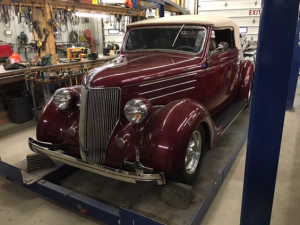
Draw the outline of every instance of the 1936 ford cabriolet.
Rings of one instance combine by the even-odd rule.
[[[250,102],[252,77],[254,72],[253,62],[243,60],[240,51],[239,26],[226,17],[216,16],[196,16],[177,16],[136,22],[128,25],[119,57],[114,60],[108,65],[91,70],[83,78],[82,85],[59,89],[46,104],[39,116],[37,126],[37,141],[29,137],[29,145],[32,151],[79,168],[119,180],[135,183],[165,184],[165,176],[183,183],[190,184],[197,176],[204,155],[207,149],[211,149],[214,143],[237,116]]]

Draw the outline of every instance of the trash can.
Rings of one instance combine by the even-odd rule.
[[[6,99],[9,112],[11,119],[12,122],[18,124],[24,123],[32,119],[33,117],[31,109],[32,109],[32,105],[33,105],[31,96],[27,95],[23,96],[17,96],[7,97]]]
[[[4,112],[5,107],[4,109],[4,105],[2,97],[0,97],[0,114],[3,110]]]

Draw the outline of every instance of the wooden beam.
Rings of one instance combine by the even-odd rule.
[[[53,13],[52,6],[51,4],[47,4],[47,0],[45,0],[45,17],[41,19],[44,19],[45,24],[40,27],[46,27],[46,28],[49,32],[49,33],[46,44],[44,53],[39,57],[42,57],[43,55],[50,54],[48,53],[52,54],[54,64],[57,64],[57,59],[55,45],[55,40],[53,30],[53,26],[48,23],[49,20],[53,18]],[[46,35],[44,33],[44,39]]]
[[[113,14],[130,14],[133,16],[141,16],[143,15],[143,11],[141,10],[115,6],[102,5],[98,5],[83,3],[59,0],[46,0],[46,3],[52,3],[52,6],[58,9],[66,9],[67,6],[69,10],[73,10],[73,8],[83,10],[91,11],[98,12],[96,11],[103,12]],[[34,3],[36,7],[40,8],[41,6],[40,4],[41,0],[23,0],[22,5],[22,6],[27,7],[33,7],[32,1]],[[17,2],[12,1],[8,0],[0,0],[0,5],[19,5],[19,3]]]
[[[175,7],[171,5],[165,5],[165,11],[173,12],[180,13],[181,13],[181,11]]]

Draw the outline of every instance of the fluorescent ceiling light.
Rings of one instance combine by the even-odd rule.
[[[108,15],[96,13],[80,12],[75,12],[75,16],[80,17],[84,17],[99,18],[104,18],[108,17]]]
[[[110,34],[119,34],[119,30],[115,29],[109,29],[108,32]]]

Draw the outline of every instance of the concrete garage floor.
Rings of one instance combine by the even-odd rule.
[[[299,193],[300,183],[300,124],[300,88],[297,89],[295,104],[295,112],[286,112],[281,150],[275,195],[271,225],[299,224],[300,216],[298,212],[300,207],[300,197]],[[73,225],[80,224],[91,225],[100,223],[76,212],[68,209],[4,179],[0,177],[0,224],[25,225],[30,224],[61,225],[71,224]],[[246,149],[246,144],[245,144],[232,167],[202,223],[204,225],[235,225],[239,224],[241,205]],[[24,159],[26,155],[32,152],[28,149],[27,140],[28,137],[35,137],[35,126],[36,122],[31,121],[21,125],[9,123],[0,124],[0,156],[3,161],[13,164]]]

